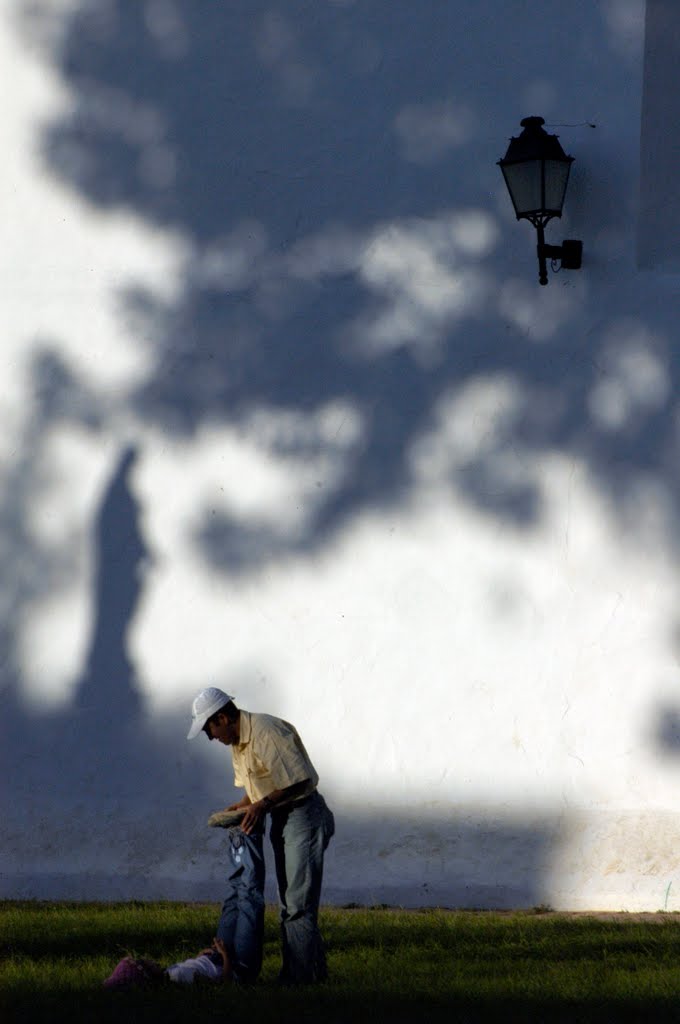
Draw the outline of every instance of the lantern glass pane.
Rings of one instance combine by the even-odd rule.
[[[570,168],[570,162],[559,160],[545,160],[545,209],[550,212],[561,214],[566,191]]]
[[[542,161],[536,160],[516,163],[503,166],[502,169],[517,217],[543,209],[542,182]]]

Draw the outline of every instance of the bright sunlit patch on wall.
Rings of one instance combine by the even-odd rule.
[[[441,398],[434,413],[432,430],[415,442],[410,453],[411,468],[418,485],[439,484],[447,479],[452,467],[495,451],[512,435],[512,429],[523,409],[524,399],[520,383],[511,374],[474,380],[459,391],[452,391]]]
[[[81,580],[46,595],[43,601],[31,608],[31,614],[17,638],[17,646],[21,668],[24,699],[45,709],[56,709],[67,705],[71,699],[85,653],[88,632],[92,621],[91,597]]]
[[[35,486],[30,505],[27,526],[32,546],[45,556],[35,562],[37,569],[41,564],[50,566],[50,572],[32,584],[34,597],[23,610],[16,628],[20,667],[26,698],[57,706],[67,703],[80,673],[94,612],[93,574],[96,556],[95,539],[91,533],[115,448],[113,438],[106,441],[82,428],[65,426],[51,429],[34,461]]]
[[[520,382],[508,373],[472,380],[460,390],[452,389],[440,398],[434,411],[431,428],[414,442],[409,453],[409,461],[413,482],[422,499],[426,495],[455,496],[460,485],[460,474],[470,471],[481,480],[482,491],[488,493],[491,499],[489,511],[492,515],[496,501],[524,494],[540,494],[542,489],[534,459],[522,450],[515,438],[517,424],[523,414],[527,400]]]
[[[377,313],[368,312],[358,318],[352,330],[357,350],[372,356],[407,345],[417,358],[436,361],[447,328],[459,320],[481,310],[487,291],[488,282],[479,264],[495,245],[497,238],[496,222],[484,211],[465,211],[427,220],[415,220],[385,225],[377,230],[364,244],[361,256],[360,273],[362,280],[381,300]]]
[[[485,210],[477,209],[466,209],[452,215],[444,227],[449,230],[454,244],[460,254],[469,257],[483,258],[488,255],[495,247],[499,239],[499,230],[495,220]]]
[[[526,396],[512,375],[498,375],[443,398],[431,431],[412,447],[413,498],[397,510],[358,514],[321,552],[298,552],[291,559],[269,559],[264,571],[238,578],[202,563],[192,545],[196,506],[213,500],[244,526],[259,517],[276,527],[272,509],[280,510],[283,532],[297,527],[285,504],[313,502],[303,460],[327,448],[331,464],[350,448],[362,439],[361,417],[341,402],[309,418],[258,411],[242,431],[205,431],[193,445],[168,448],[165,439],[150,437],[137,491],[146,509],[145,532],[153,541],[155,564],[134,631],[134,652],[150,707],[161,711],[179,708],[206,680],[238,693],[242,705],[305,719],[306,736],[323,771],[327,791],[348,800],[369,772],[375,787],[405,806],[425,790],[443,799],[465,799],[505,808],[552,807],[557,793],[565,806],[586,800],[625,800],[629,785],[626,757],[648,692],[630,666],[630,651],[647,644],[646,671],[663,671],[663,644],[650,642],[652,623],[667,619],[677,588],[670,569],[637,534],[623,559],[604,500],[591,487],[586,465],[559,455],[542,457],[531,464],[532,481],[542,490],[543,518],[521,534],[473,510],[451,482],[450,465],[498,454],[501,459]],[[411,770],[412,731],[426,731],[433,705],[439,721],[450,721],[456,744],[433,744],[423,751],[417,778]],[[405,716],[393,693],[409,693],[425,678],[428,683],[428,706]],[[341,725],[352,719],[341,744],[328,748],[323,742],[329,717]],[[350,711],[355,706],[380,708],[381,732],[378,740],[370,714],[361,722]],[[611,720],[612,686],[631,714]],[[640,604],[649,578],[650,557],[655,559],[653,593]],[[307,695],[322,681],[325,700],[310,706]],[[605,765],[612,757],[621,768],[614,778]]]
[[[644,417],[660,409],[668,400],[670,392],[670,378],[664,342],[643,325],[632,320],[623,320],[613,325],[606,333],[598,360],[601,377],[592,390],[588,402],[591,416],[600,427],[609,432],[637,426]]]
[[[227,578],[217,565],[213,568],[197,544],[197,531],[212,517],[233,523],[236,530],[262,529],[280,539],[283,549],[295,544],[319,504],[338,491],[363,435],[362,417],[350,402],[330,402],[311,415],[289,412],[255,411],[242,428],[206,429],[189,443],[169,442],[164,438],[149,435],[139,476],[139,497],[144,509],[144,531],[153,556],[133,643],[148,686],[149,699],[160,707],[185,691],[199,664],[219,678],[231,664],[248,662],[252,655],[252,636],[261,618],[256,595],[262,593],[263,580]],[[269,557],[265,578],[279,573],[276,557]],[[208,639],[220,634],[230,622],[228,645]],[[153,639],[160,634],[165,638],[161,646]]]
[[[498,310],[502,318],[512,324],[519,332],[532,341],[543,342],[547,341],[563,328],[583,302],[586,294],[586,288],[583,277],[576,275],[570,279],[570,288],[538,288],[526,280],[514,278],[508,280],[502,285],[498,298]]]
[[[103,485],[115,443],[111,437],[103,441],[101,436],[82,427],[68,425],[51,428],[48,436],[44,438],[33,469],[37,471],[38,487],[28,510],[30,530],[41,546],[53,547],[55,551],[68,549],[76,538],[86,529]]]
[[[39,142],[40,127],[71,112],[72,99],[49,62],[38,53],[38,59],[23,60],[14,35],[5,24],[0,27],[0,64],[12,86],[13,101],[2,126],[6,194],[12,197],[3,207],[3,229],[13,243],[0,251],[0,280],[7,282],[3,290],[3,379],[8,403],[21,394],[14,374],[24,372],[36,337],[56,339],[61,359],[88,385],[120,390],[139,380],[149,369],[150,353],[142,338],[130,336],[120,321],[119,296],[132,283],[170,299],[175,293],[186,255],[180,238],[147,226],[127,213],[98,212],[52,175]],[[127,98],[121,91],[92,89],[88,90],[84,115],[105,125],[141,153],[141,172],[161,185],[171,174],[172,157],[166,138],[166,126],[154,107]],[[57,32],[55,11],[36,13],[36,18],[44,16],[44,45],[56,44]],[[17,14],[27,18],[26,36],[33,38],[36,26],[23,7]],[[101,5],[102,31],[110,31],[106,5]],[[61,11],[74,6],[71,0],[57,0]]]
[[[153,494],[166,494],[172,499],[155,508],[152,534],[164,547],[176,533],[186,534],[197,513],[206,510],[225,512],[245,522],[269,522],[283,533],[299,531],[311,513],[320,489],[333,492],[340,486],[351,454],[362,435],[361,415],[352,404],[339,401],[330,403],[311,415],[295,412],[255,411],[242,428],[206,428],[190,443],[164,441],[146,452],[144,480],[150,499]]]
[[[648,572],[648,556],[617,561],[604,506],[589,491],[587,472],[563,458],[543,459],[536,471],[543,483],[546,514],[542,525],[521,537],[481,518],[449,493],[418,493],[411,505],[388,518],[366,514],[353,523],[322,560],[270,574],[241,599],[248,601],[268,642],[250,641],[256,659],[286,687],[278,696],[289,710],[316,680],[324,679],[328,700],[319,711],[304,706],[311,732],[324,731],[329,706],[336,722],[356,703],[381,707],[380,737],[370,722],[353,721],[340,749],[322,753],[330,785],[347,798],[369,770],[375,786],[389,789],[392,801],[408,803],[424,788],[443,796],[519,806],[551,805],[556,791],[567,800],[583,800],[582,785],[624,799],[628,780],[601,774],[607,750],[622,759],[636,729],[635,716],[644,700],[636,674],[623,670],[631,648],[644,641],[662,602],[670,607],[676,588],[668,571],[665,589],[655,591],[656,612],[629,598]],[[439,722],[449,721],[457,741],[423,749],[417,779],[411,769],[410,736],[427,731],[434,706]],[[391,695],[407,693],[427,678],[428,703],[406,716]],[[612,685],[632,709],[631,716],[613,722],[606,712]],[[629,645],[617,656],[612,651],[611,636],[623,629]],[[563,499],[570,488],[573,506]],[[663,662],[659,648],[654,669]],[[600,709],[591,722],[593,705]],[[426,557],[435,548],[437,560]]]

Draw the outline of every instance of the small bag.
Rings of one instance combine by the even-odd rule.
[[[104,988],[112,989],[149,988],[158,986],[168,980],[164,969],[154,961],[136,957],[126,956],[117,964],[112,973],[103,983]]]

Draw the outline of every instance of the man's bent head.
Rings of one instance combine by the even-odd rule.
[[[210,719],[217,715],[233,702],[233,698],[217,687],[208,687],[200,692],[195,698],[192,705],[192,724],[186,739],[190,740],[196,737],[206,726]],[[213,738],[208,731],[209,738]]]

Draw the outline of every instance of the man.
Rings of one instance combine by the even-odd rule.
[[[297,984],[323,980],[327,975],[324,949],[318,926],[318,916],[325,850],[334,831],[334,818],[317,789],[318,775],[295,728],[287,722],[269,715],[238,710],[231,696],[211,686],[197,695],[192,705],[192,723],[187,739],[192,739],[202,731],[209,737],[231,747],[235,786],[245,788],[245,796],[226,810],[244,809],[241,831],[253,840],[262,834],[267,813],[271,816],[270,837],[274,853],[280,904],[281,941],[283,964],[279,979],[284,983]],[[258,872],[256,886],[263,904],[264,872]]]

